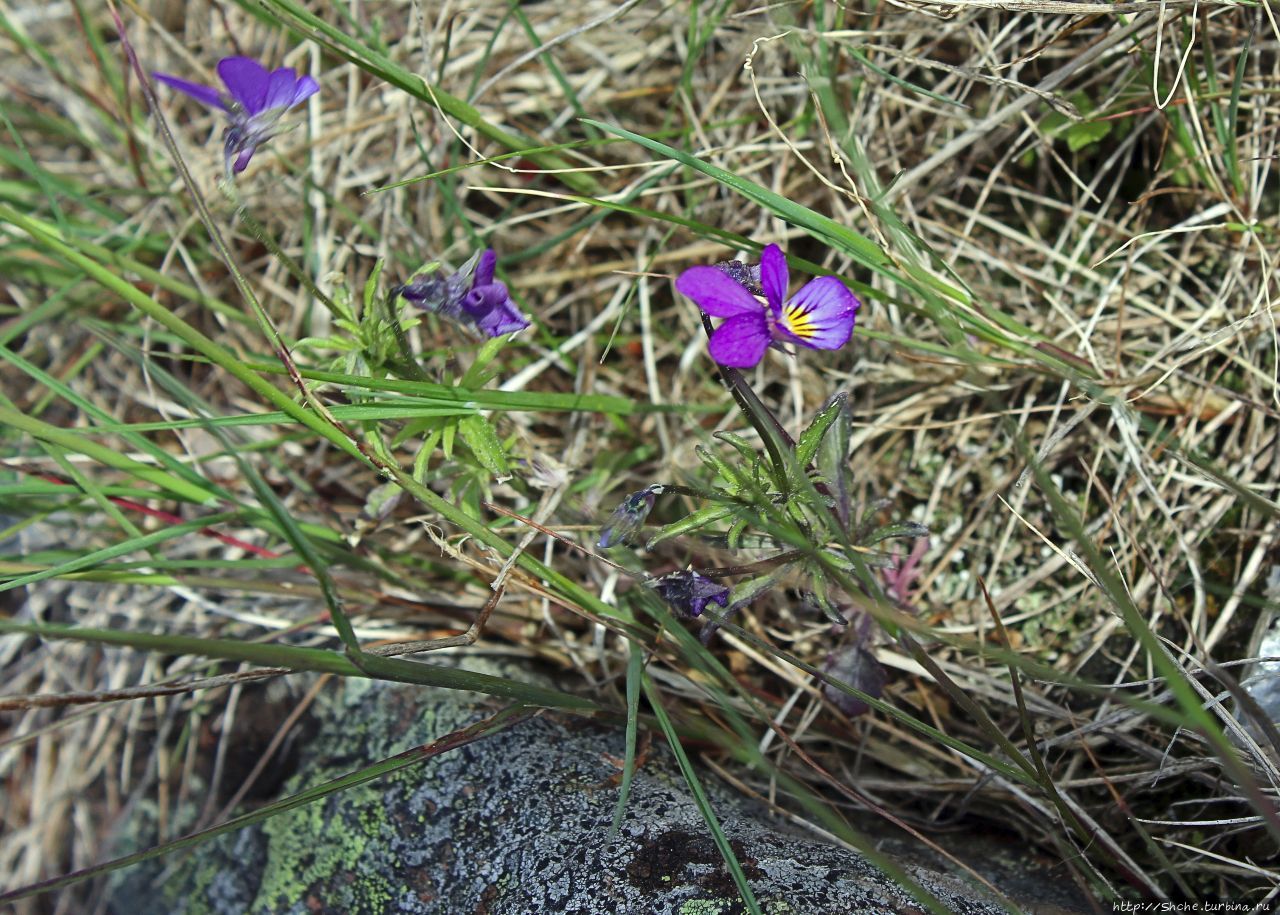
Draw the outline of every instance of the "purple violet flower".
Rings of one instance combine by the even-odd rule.
[[[679,570],[652,581],[651,585],[665,601],[680,613],[688,617],[697,617],[701,615],[708,602],[715,602],[723,608],[727,606],[730,589],[692,570]]]
[[[733,278],[723,269],[713,266],[695,266],[684,271],[676,281],[676,288],[709,315],[727,319],[710,335],[709,350],[716,362],[729,367],[747,368],[757,365],[770,345],[781,343],[794,343],[817,349],[838,349],[848,342],[854,328],[856,313],[861,303],[838,278],[830,276],[813,279],[787,301],[789,274],[785,256],[775,243],[763,249],[760,266],[760,279],[767,305],[762,304],[750,293],[741,280]]]
[[[531,324],[512,302],[507,286],[494,278],[497,257],[493,249],[486,249],[459,271],[447,274],[440,270],[417,276],[407,285],[396,287],[392,291],[417,306],[463,323],[470,324],[489,337],[496,337],[522,330]]]
[[[282,67],[269,72],[255,60],[246,57],[234,56],[221,59],[217,65],[218,74],[226,88],[225,92],[163,73],[153,73],[156,79],[210,107],[222,110],[228,117],[228,125],[224,133],[224,153],[228,168],[236,174],[243,172],[258,147],[275,135],[279,120],[287,110],[301,103],[319,90],[317,82],[309,74],[299,77],[292,68]]]
[[[597,546],[603,549],[617,544],[630,542],[638,532],[654,506],[657,496],[662,494],[665,487],[660,484],[653,484],[643,489],[631,494],[618,505],[605,525],[597,542]]]
[[[463,298],[461,304],[463,311],[482,332],[491,337],[495,337],[522,330],[531,324],[512,302],[507,287],[502,282],[495,280],[496,254],[490,247],[482,253],[477,264],[470,291]]]

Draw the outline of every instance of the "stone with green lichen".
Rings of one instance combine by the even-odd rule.
[[[475,743],[202,845],[168,874],[159,861],[126,872],[113,883],[110,910],[117,915],[147,913],[423,913],[677,913],[681,915],[733,915],[745,911],[731,878],[672,759],[655,745],[637,774],[621,832],[611,840],[607,835],[618,793],[616,760],[623,755],[622,733],[583,719],[546,713]],[[763,911],[769,915],[911,911],[914,901],[860,855],[778,828],[710,777],[703,784]],[[317,728],[301,753],[300,767],[281,793],[286,796],[465,727],[496,708],[471,694],[400,685],[335,680],[316,703]],[[954,877],[908,865],[908,870],[952,912],[983,914],[1003,911]],[[528,674],[492,667],[487,672],[529,680]]]

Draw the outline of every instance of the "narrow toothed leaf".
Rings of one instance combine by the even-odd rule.
[[[734,513],[736,505],[712,504],[699,509],[680,520],[664,526],[647,542],[646,548],[651,549],[656,545],[666,540],[689,533],[693,533],[714,523],[730,516]]]
[[[870,546],[888,539],[897,538],[916,538],[928,536],[930,532],[926,526],[912,521],[906,521],[885,525],[877,529],[863,541],[863,546]]]
[[[813,460],[825,435],[847,406],[848,394],[842,391],[831,398],[826,406],[817,414],[812,422],[801,435],[797,443],[795,452],[796,464],[799,471],[803,472]]]

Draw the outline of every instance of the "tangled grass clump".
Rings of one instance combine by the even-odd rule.
[[[478,691],[508,704],[627,718],[631,767],[637,727],[688,740],[783,808],[881,860],[843,814],[847,805],[935,836],[947,825],[1008,830],[1061,863],[1063,875],[1097,901],[1235,900],[1266,912],[1278,896],[1280,744],[1263,645],[1274,645],[1280,344],[1275,330],[1279,27],[1267,4],[970,2],[735,4],[190,3],[149,0],[130,5],[0,3],[0,70],[9,89],[0,162],[1,449],[0,784],[7,800],[0,900],[78,910],[93,876],[112,867],[108,829],[144,798],[165,816],[199,778],[221,780],[239,696],[295,669]],[[482,639],[574,676],[578,690],[469,674],[464,660]],[[721,845],[748,911],[755,905],[748,879]],[[431,664],[441,646],[463,655],[462,669]],[[777,281],[782,248],[795,296]]]

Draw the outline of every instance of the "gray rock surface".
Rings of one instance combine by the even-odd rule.
[[[672,913],[702,915],[744,912],[728,872],[670,755],[656,739],[635,780],[621,833],[608,839],[624,742],[621,732],[570,716],[545,713],[484,740],[205,844],[188,857],[150,863],[123,873],[114,883],[110,908],[117,915],[167,911],[189,913],[517,913]],[[922,909],[859,854],[780,828],[709,775],[703,784],[765,913],[914,913]],[[317,711],[318,726],[301,751],[299,772],[284,787],[287,795],[445,735],[492,713],[494,707],[473,694],[352,680],[331,685]],[[908,865],[908,870],[953,912],[986,914],[1004,911],[955,877]]]

